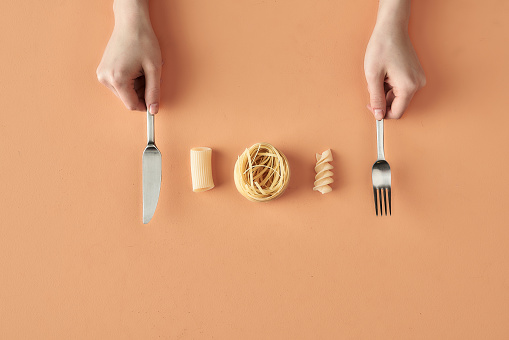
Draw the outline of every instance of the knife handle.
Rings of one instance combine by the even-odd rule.
[[[154,115],[152,115],[147,109],[147,136],[148,144],[155,144],[154,125]]]

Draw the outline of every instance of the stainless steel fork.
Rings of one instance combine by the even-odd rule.
[[[389,214],[391,216],[391,172],[390,167],[384,156],[384,120],[376,120],[377,136],[377,145],[378,157],[372,168],[372,178],[375,207],[375,211],[377,216],[380,207],[380,216],[383,216],[383,206],[385,211],[385,215],[387,216],[387,204],[388,202]],[[382,196],[383,198],[383,205],[382,202]]]

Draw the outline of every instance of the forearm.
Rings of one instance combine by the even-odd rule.
[[[129,25],[144,23],[150,24],[149,9],[149,0],[114,0],[113,8],[114,12],[115,20],[115,24],[124,26]]]
[[[407,30],[410,14],[410,6],[411,0],[379,0],[379,6],[376,25],[378,27],[385,27],[389,26],[395,28]]]

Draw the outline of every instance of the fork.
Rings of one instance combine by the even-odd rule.
[[[380,216],[383,216],[382,210],[384,205],[386,217],[387,215],[387,202],[389,209],[389,215],[391,215],[391,174],[390,167],[384,156],[384,120],[376,120],[377,136],[377,148],[378,154],[377,161],[373,164],[372,171],[373,195],[374,193],[375,211],[377,216],[380,207]],[[384,202],[382,205],[382,197]],[[387,200],[387,194],[388,196],[388,203]]]

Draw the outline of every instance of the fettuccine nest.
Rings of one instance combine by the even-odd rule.
[[[239,156],[234,168],[234,179],[237,189],[243,196],[252,201],[261,202],[269,201],[278,197],[284,192],[288,185],[290,177],[290,170],[288,164],[287,158],[273,146],[267,143],[257,143],[245,150],[243,154]]]

